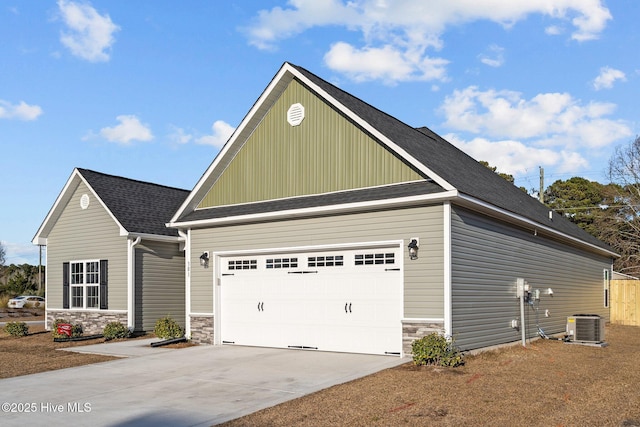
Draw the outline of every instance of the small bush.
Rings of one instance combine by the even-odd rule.
[[[29,328],[27,324],[23,322],[8,322],[3,330],[12,336],[19,337],[28,336]]]
[[[59,334],[57,330],[58,330],[58,325],[64,323],[70,323],[63,319],[57,319],[53,322],[52,329],[52,334],[53,338],[68,338],[67,334]],[[77,337],[82,336],[83,332],[82,324],[73,324],[72,327],[72,337]]]
[[[119,322],[109,322],[103,330],[103,335],[106,340],[118,339],[123,338],[127,338],[131,335],[130,331],[126,326]]]
[[[412,342],[412,348],[413,360],[415,365],[433,365],[453,367],[459,366],[464,364],[463,355],[455,348],[453,339],[448,340],[443,336],[437,333],[433,333]]]
[[[180,338],[184,336],[184,332],[182,328],[170,316],[166,316],[157,320],[155,324],[154,332],[157,337],[164,339]]]
[[[9,295],[5,294],[4,294],[0,296],[0,307],[7,308],[8,306],[8,302],[11,298]]]

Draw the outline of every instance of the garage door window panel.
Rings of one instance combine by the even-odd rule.
[[[340,267],[344,265],[344,255],[327,255],[325,256],[311,256],[307,258],[308,267]]]
[[[395,264],[395,253],[368,253],[364,254],[355,254],[355,266],[378,265],[386,265]]]
[[[257,270],[258,265],[257,263],[257,259],[246,259],[242,260],[228,260],[228,270]]]
[[[268,258],[266,261],[266,269],[281,269],[298,268],[298,258],[293,257],[291,258]]]

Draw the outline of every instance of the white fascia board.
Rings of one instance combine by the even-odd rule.
[[[390,149],[406,160],[413,166],[448,191],[452,191],[456,188],[436,174],[381,133],[374,127],[327,93],[288,63],[284,63],[278,72],[241,122],[189,195],[171,219],[169,224],[174,224],[190,207],[193,211],[200,198],[204,196],[203,191],[206,184],[212,185],[210,178],[214,172],[229,155],[236,156],[231,150],[237,143],[241,143],[248,138],[253,130],[250,125],[257,125],[256,117],[261,115],[260,111],[267,102],[272,102],[295,76],[328,102],[333,105],[339,110],[368,132],[373,135]]]
[[[263,105],[272,98],[275,94],[279,95],[281,91],[276,91],[278,84],[279,86],[288,72],[289,74],[292,68],[288,63],[285,63],[246,115],[242,121],[222,148],[206,171],[202,176],[186,199],[171,219],[169,223],[174,223],[186,211],[190,208],[195,210],[196,204],[200,201],[196,199],[205,195],[201,194],[204,187],[209,181],[213,173],[227,156],[229,156],[232,148],[238,143],[243,143],[251,134],[244,136],[249,126],[255,119]],[[230,154],[235,156],[234,152]]]
[[[196,228],[244,222],[273,220],[318,215],[344,213],[355,211],[359,211],[370,208],[386,208],[397,207],[425,202],[436,202],[454,199],[459,193],[454,190],[434,194],[411,196],[389,199],[315,207],[295,209],[264,213],[252,214],[184,222],[167,223],[167,227],[188,228]]]
[[[84,183],[95,198],[111,217],[120,229],[119,233],[122,237],[127,235],[127,231],[120,223],[93,189],[78,170],[79,169],[75,168],[49,212],[32,241],[33,244],[46,245],[48,235],[51,230],[69,201],[70,201],[74,191],[78,188],[80,182]]]
[[[55,222],[60,215],[63,208],[66,203],[70,199],[72,191],[70,189],[73,185],[77,186],[79,182],[79,173],[77,169],[74,169],[49,211],[32,240],[32,243],[38,245],[46,245],[48,235]]]
[[[287,63],[289,71],[320,95],[327,101],[334,106],[360,126],[373,135],[390,149],[406,160],[417,169],[433,180],[447,191],[454,190],[456,188],[431,170],[377,130],[374,126],[365,121],[360,117],[307,78]]]
[[[166,242],[171,243],[179,243],[185,241],[185,238],[177,236],[171,236],[159,235],[144,233],[137,233],[133,232],[128,234],[127,232],[126,237],[133,239],[139,237],[143,240],[150,241]]]
[[[510,218],[516,223],[525,224],[531,227],[534,231],[536,230],[543,231],[547,233],[572,242],[580,246],[588,247],[593,251],[605,254],[619,259],[620,255],[616,253],[597,246],[561,232],[555,229],[525,217],[495,206],[467,195],[460,194],[457,200],[461,200],[468,204],[483,208],[484,210],[488,210],[500,215]]]

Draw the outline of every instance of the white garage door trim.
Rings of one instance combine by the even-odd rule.
[[[341,245],[237,251],[214,254],[217,274],[215,290],[216,300],[215,343],[222,344],[232,335],[232,342],[239,344],[289,348],[310,348],[322,350],[380,354],[401,354],[402,342],[403,285],[403,253],[402,241]]]

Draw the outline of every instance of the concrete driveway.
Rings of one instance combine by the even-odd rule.
[[[2,405],[0,426],[48,425],[100,426],[211,426],[335,385],[410,361],[396,357],[233,346],[199,346],[180,349],[150,348],[148,339],[83,347],[82,351],[127,356],[119,360],[50,372],[0,380],[0,401]]]

